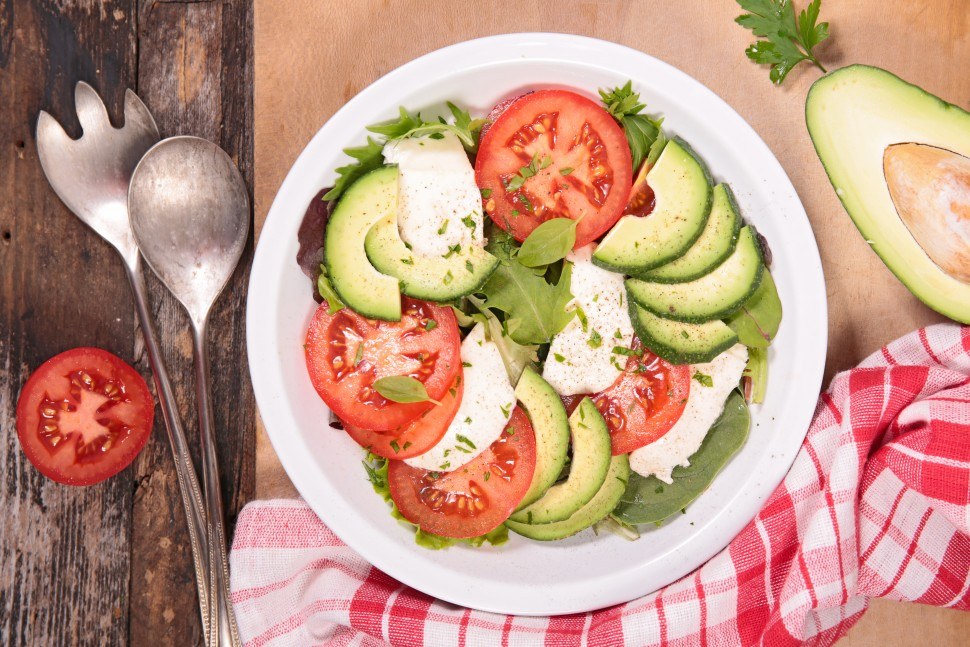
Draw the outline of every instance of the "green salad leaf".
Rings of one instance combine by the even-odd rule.
[[[323,196],[323,200],[337,200],[348,187],[365,174],[382,166],[384,161],[382,152],[384,144],[369,137],[365,146],[347,148],[342,151],[356,161],[337,168],[338,177],[332,189]]]
[[[320,295],[328,304],[328,314],[334,314],[344,308],[345,305],[337,294],[330,282],[325,265],[320,263],[320,273],[317,279],[317,289]]]
[[[502,359],[512,385],[516,384],[527,366],[535,366],[538,362],[538,344],[518,344],[506,333],[504,324],[485,306],[484,302],[470,295],[467,299],[469,303],[479,310],[479,316],[486,327],[486,337],[495,344]]]
[[[666,141],[661,129],[662,119],[654,119],[642,113],[647,105],[640,102],[639,93],[633,92],[631,80],[624,85],[610,90],[600,89],[599,94],[607,110],[623,128],[631,151],[633,172],[638,169],[643,161],[653,154],[654,145],[661,138]],[[658,149],[655,156],[659,156]]]
[[[544,222],[534,229],[523,242],[517,257],[520,263],[533,268],[546,265],[562,259],[571,251],[575,243],[578,220],[567,218],[554,218]]]
[[[758,40],[750,45],[745,52],[748,58],[757,63],[772,66],[769,75],[772,83],[781,84],[791,70],[802,61],[809,61],[825,73],[826,71],[814,53],[814,47],[829,37],[828,22],[817,24],[821,0],[813,0],[797,17],[791,0],[737,0],[742,10],[749,12],[736,18],[736,22],[763,40]]]
[[[383,397],[394,402],[403,403],[413,403],[430,401],[436,404],[441,404],[430,398],[423,383],[413,377],[402,375],[381,377],[373,383],[374,389]]]
[[[556,283],[549,283],[544,275],[522,264],[517,258],[519,249],[510,236],[495,228],[487,249],[500,260],[499,265],[480,291],[484,299],[484,306],[505,313],[505,330],[512,340],[523,345],[548,343],[571,320],[575,313],[566,309],[573,297],[570,291],[571,263],[565,263]]]
[[[765,397],[767,386],[768,367],[767,356],[767,349],[757,348],[748,348],[748,358],[746,366],[743,373],[743,377],[748,381],[749,385],[746,389],[746,394],[750,403],[762,403]]]
[[[462,540],[444,537],[425,532],[405,519],[400,513],[392,499],[389,488],[387,475],[388,475],[389,460],[375,455],[368,452],[365,458],[362,462],[368,478],[375,492],[381,496],[390,506],[390,515],[410,529],[414,530],[416,544],[427,549],[438,550],[460,543],[465,543],[475,547],[479,547],[486,543],[497,546],[506,543],[508,539],[508,529],[503,525],[484,535]]]
[[[399,115],[397,119],[367,127],[368,131],[385,136],[388,141],[402,138],[432,135],[437,133],[450,132],[456,135],[468,152],[474,153],[477,149],[481,129],[484,123],[484,119],[473,119],[468,112],[461,109],[451,102],[446,102],[455,122],[450,123],[441,117],[434,121],[426,121],[422,119],[419,113],[411,114],[403,106],[399,108]]]
[[[727,325],[738,335],[739,341],[750,348],[767,348],[777,333],[782,317],[782,305],[773,280],[769,272],[765,271],[760,285],[754,293],[737,312],[726,320]]]
[[[651,523],[659,525],[666,519],[681,512],[703,492],[746,440],[750,424],[750,415],[743,396],[735,390],[728,396],[723,413],[711,428],[698,450],[690,458],[690,465],[686,467],[677,466],[672,473],[673,483],[667,484],[652,476],[647,479],[631,471],[626,491],[612,514],[618,521],[633,525]]]

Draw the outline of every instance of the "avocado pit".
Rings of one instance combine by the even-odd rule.
[[[966,283],[970,283],[970,159],[946,149],[918,143],[901,143],[888,146],[883,154],[883,168],[889,191],[898,214],[917,242],[935,264],[952,277]]]

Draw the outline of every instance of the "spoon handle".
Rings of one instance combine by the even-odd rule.
[[[140,256],[136,249],[131,257],[127,257],[125,265],[133,293],[139,322],[143,335],[155,386],[173,455],[179,488],[187,521],[204,635],[207,640],[208,632],[207,624],[210,614],[210,600],[208,580],[209,566],[205,511],[201,491],[168,375],[157,341],[148,302]]]
[[[212,406],[209,396],[209,361],[206,340],[207,320],[203,319],[193,324],[193,337],[200,433],[201,439],[204,493],[208,511],[209,565],[210,614],[209,621],[209,647],[235,647],[241,644],[235,617],[230,598],[229,576],[224,518]]]

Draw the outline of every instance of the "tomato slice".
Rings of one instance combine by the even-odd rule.
[[[589,99],[567,90],[542,90],[521,96],[505,109],[482,137],[476,161],[476,180],[483,193],[483,208],[497,225],[522,242],[542,221],[564,217],[580,220],[577,229],[575,248],[582,247],[602,235],[620,218],[627,203],[632,183],[631,153],[622,128],[601,106]],[[509,190],[505,187],[534,160],[535,175],[529,175],[518,189]]]
[[[384,398],[371,387],[376,380],[387,376],[408,375],[422,382],[431,399],[442,400],[461,370],[459,329],[451,308],[403,297],[402,302],[402,319],[397,322],[370,320],[345,307],[331,315],[325,302],[318,307],[308,329],[305,348],[308,373],[317,392],[335,414],[349,425],[373,431],[390,431],[409,423],[434,405],[430,402],[396,403]]]
[[[683,413],[691,387],[690,365],[673,365],[643,349],[642,356],[635,355],[628,358],[624,371],[610,387],[590,396],[604,417],[610,430],[613,455],[625,454],[658,440],[671,429]],[[562,397],[567,409],[571,414],[584,395]],[[633,348],[638,354],[641,349],[641,342],[634,337]]]
[[[488,533],[503,523],[515,509],[528,490],[535,470],[536,456],[535,436],[527,415],[517,406],[500,438],[466,466],[449,473],[432,472],[412,467],[401,461],[389,461],[388,480],[391,496],[403,516],[426,532],[459,539],[476,537]]]
[[[401,427],[390,432],[376,432],[345,424],[344,428],[354,441],[372,453],[387,458],[401,460],[423,454],[437,444],[447,431],[459,407],[464,392],[460,374],[441,400],[441,404],[433,407],[421,414],[414,420]]]
[[[115,355],[97,348],[83,347],[64,352],[46,361],[32,373],[20,393],[16,415],[17,432],[23,451],[32,464],[48,478],[66,485],[92,485],[115,475],[130,464],[147,443],[153,424],[154,401],[147,385],[139,373]]]

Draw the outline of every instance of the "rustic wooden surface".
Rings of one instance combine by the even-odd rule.
[[[785,167],[805,205],[821,249],[828,289],[830,320],[826,377],[851,366],[893,338],[941,318],[920,304],[893,276],[870,250],[840,206],[815,155],[804,125],[804,97],[818,71],[804,66],[794,71],[782,88],[771,87],[766,69],[750,63],[742,54],[752,36],[732,22],[739,11],[733,0],[681,2],[637,0],[486,0],[470,4],[441,0],[340,0],[323,3],[312,0],[255,0],[255,97],[256,223],[260,225],[286,172],[311,136],[340,106],[368,84],[403,63],[442,46],[479,36],[520,31],[553,31],[589,35],[625,44],[668,61],[712,88],[753,125]],[[970,77],[964,72],[970,60],[970,11],[966,0],[826,0],[821,16],[832,23],[832,38],[820,48],[822,58],[831,68],[857,61],[882,66],[962,106],[970,105]],[[970,614],[916,605],[878,601],[843,641],[843,645],[964,645],[970,632]],[[257,435],[256,493],[261,497],[295,495],[262,430]]]
[[[0,0],[0,237],[0,511],[0,645],[196,645],[201,635],[188,541],[171,455],[160,414],[149,444],[132,467],[97,487],[69,488],[44,479],[24,458],[15,436],[14,410],[20,387],[31,370],[57,352],[81,345],[101,346],[134,364],[152,384],[127,282],[115,253],[65,209],[46,183],[37,159],[33,131],[39,109],[49,110],[74,136],[80,132],[73,111],[73,84],[85,79],[101,92],[116,123],[120,123],[124,88],[134,88],[152,111],[163,135],[194,134],[214,140],[230,153],[252,185],[252,7],[249,1],[179,2],[145,0]],[[223,493],[231,520],[254,492],[254,408],[244,346],[244,308],[251,244],[240,268],[216,306],[210,329],[215,417],[219,432]],[[153,276],[148,279],[159,334],[189,438],[197,440],[187,317]]]

